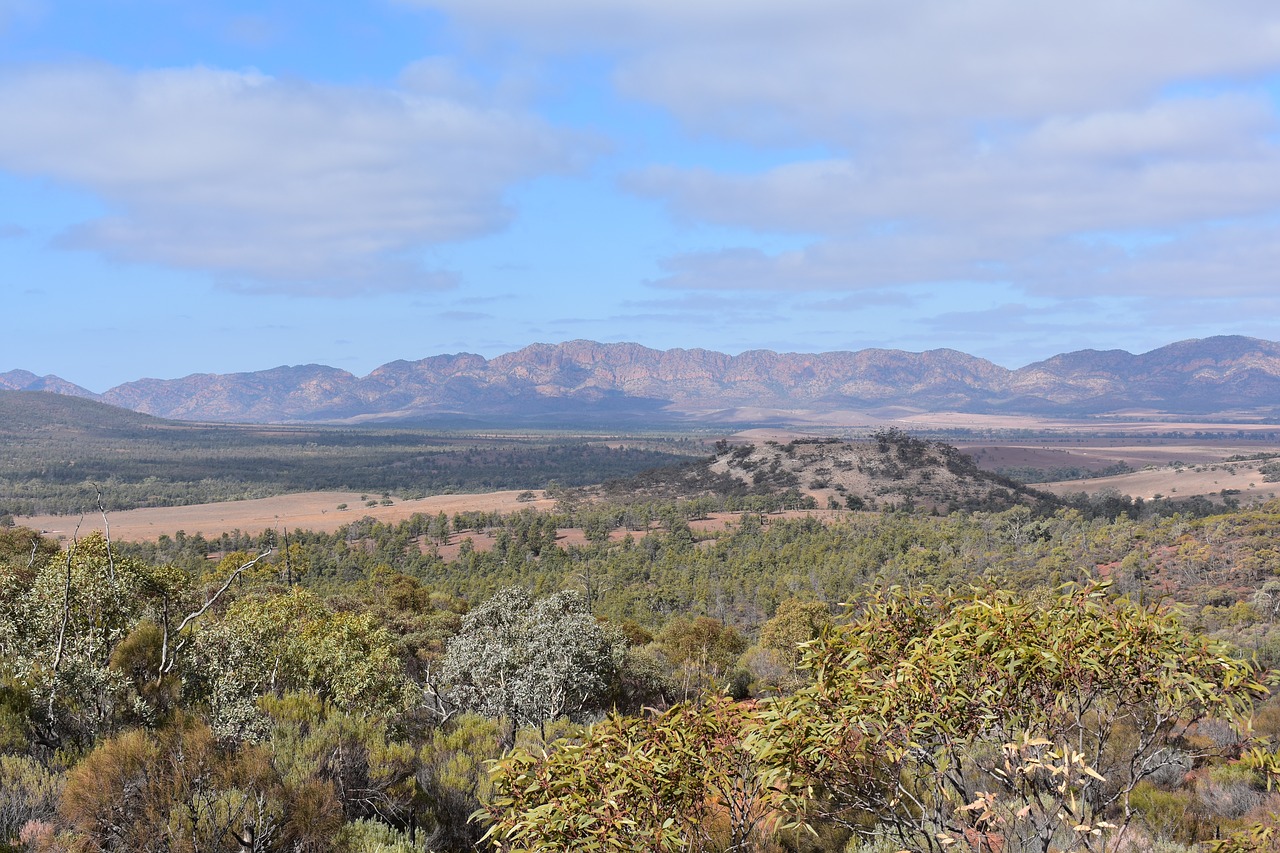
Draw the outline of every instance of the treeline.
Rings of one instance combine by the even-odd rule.
[[[1180,579],[1174,588],[1191,589],[1187,579],[1219,580],[1237,569],[1248,572],[1239,583],[1258,584],[1267,572],[1244,554],[1271,553],[1257,538],[1238,554],[1225,545],[1240,538],[1236,532],[1192,550],[1185,544],[1205,531],[1223,531],[1224,519],[1249,519],[1248,529],[1279,530],[1267,508],[1210,517],[1221,507],[1195,506],[1206,514],[1146,515],[1153,504],[1105,494],[1046,514],[1023,507],[992,513],[924,514],[812,511],[796,519],[775,514],[793,506],[783,496],[705,497],[684,501],[635,501],[623,504],[560,501],[555,511],[475,512],[415,516],[394,525],[364,518],[331,532],[268,531],[258,535],[228,534],[215,538],[182,534],[153,543],[119,544],[122,551],[147,562],[174,564],[194,573],[225,553],[288,546],[298,566],[302,585],[325,594],[384,570],[410,575],[437,590],[468,601],[481,601],[501,588],[520,586],[538,592],[577,588],[600,615],[656,628],[674,613],[706,615],[751,632],[765,621],[780,602],[799,595],[825,601],[851,601],[869,589],[898,584],[962,585],[983,580],[1020,590],[1085,580],[1105,569],[1123,591],[1159,595],[1163,589],[1153,579],[1158,568]],[[732,520],[707,528],[700,520],[729,510]],[[568,545],[570,531],[582,531],[587,542]],[[1201,555],[1203,571],[1191,568],[1190,553]],[[1189,592],[1181,597],[1189,606],[1201,603]]]
[[[1118,462],[1100,469],[1092,469],[1075,466],[1040,467],[1030,466],[1005,466],[994,469],[997,474],[1023,484],[1033,484],[1073,480],[1094,479],[1133,473],[1134,469],[1128,463]]]
[[[6,453],[0,461],[0,515],[71,514],[96,511],[99,492],[108,511],[255,498],[300,491],[343,490],[398,494],[407,499],[442,493],[540,488],[553,481],[568,486],[586,485],[678,461],[699,450],[695,442],[678,439],[635,439],[620,447],[581,439],[450,436],[413,431],[181,426],[170,430],[47,437],[42,431],[6,439]]]

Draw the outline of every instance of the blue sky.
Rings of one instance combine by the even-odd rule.
[[[1014,368],[1058,352],[1087,348],[1144,351],[1177,340],[1225,333],[1280,339],[1280,7],[1271,0],[916,0],[609,0],[385,0],[326,3],[175,0],[0,0],[0,287],[8,310],[0,367],[55,374],[99,392],[127,380],[321,362],[362,375],[383,362],[466,350],[491,357],[529,344],[581,338],[727,351],[957,348]]]

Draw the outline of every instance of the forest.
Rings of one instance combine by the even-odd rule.
[[[318,851],[607,850],[722,851],[1161,850],[1270,850],[1280,807],[1279,705],[1268,696],[1272,668],[1280,665],[1280,503],[1195,515],[1112,500],[987,511],[781,511],[786,499],[755,495],[687,500],[586,500],[567,490],[553,511],[418,516],[395,526],[359,519],[333,534],[291,530],[212,538],[182,534],[147,543],[112,542],[98,534],[60,544],[18,527],[0,534],[0,843],[20,851]],[[698,521],[728,505],[735,514],[719,526]]]

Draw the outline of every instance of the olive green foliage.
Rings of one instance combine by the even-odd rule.
[[[387,716],[363,712],[356,714],[347,712],[311,693],[290,693],[281,698],[264,697],[261,704],[272,724],[268,740],[273,765],[284,781],[299,786],[312,781],[327,785],[326,798],[331,796],[338,805],[344,820],[379,819],[397,826],[408,826],[416,797],[415,776],[418,766],[416,745],[392,731]]]
[[[808,674],[801,666],[807,646],[832,625],[832,617],[829,606],[823,603],[792,598],[782,602],[773,617],[761,627],[759,644],[750,651],[744,661],[754,678],[756,690],[768,693],[791,693],[808,680]]]
[[[655,718],[613,716],[593,728],[585,742],[562,746],[547,756],[519,750],[500,762],[495,779],[499,792],[481,814],[491,824],[488,836],[501,851],[588,850],[611,851],[694,851],[754,849],[771,828],[773,791],[762,780],[744,740],[757,724],[751,707],[719,698],[704,705],[680,705]]]
[[[1130,797],[1136,785],[1171,759],[1167,747],[1184,739],[1195,722],[1210,714],[1238,718],[1265,689],[1253,666],[1232,656],[1228,647],[1188,633],[1174,616],[1158,608],[1108,598],[1105,586],[1086,585],[1040,600],[989,590],[958,598],[924,590],[894,590],[871,599],[856,622],[829,633],[805,656],[816,683],[766,708],[762,759],[778,768],[776,779],[791,792],[794,811],[808,819],[834,820],[862,833],[886,827],[914,849],[941,849],[976,833],[993,834],[1022,849],[1109,849],[1119,844],[1132,817]]]
[[[747,647],[747,640],[736,630],[715,619],[704,616],[690,618],[678,616],[672,619],[660,633],[657,642],[670,664],[674,667],[678,694],[683,701],[692,698],[706,690],[723,690],[728,688],[730,675],[739,657]]]
[[[1241,656],[1280,663],[1280,504],[1202,518],[1106,519],[1075,510],[925,514],[837,512],[789,519],[757,511],[706,526],[707,501],[575,505],[558,486],[556,511],[419,516],[394,526],[357,518],[334,534],[295,530],[209,538],[181,533],[144,545],[91,536],[59,544],[22,529],[0,529],[0,849],[87,850],[303,850],[473,850],[483,833],[515,850],[548,832],[633,850],[626,819],[674,849],[777,851],[916,850],[981,846],[1172,850],[1212,840],[1258,850],[1278,802],[1280,702],[1259,706],[1252,731],[1229,724],[1259,685]],[[562,531],[589,518],[612,535],[569,546]],[[567,781],[580,765],[597,783],[585,791]],[[487,767],[514,744],[517,752],[495,778]],[[445,671],[450,651],[475,663]],[[529,836],[501,834],[524,821]],[[480,809],[493,824],[467,822]]]
[[[188,584],[182,573],[113,554],[108,542],[97,533],[75,543],[65,554],[45,557],[38,546],[27,566],[7,569],[0,595],[0,674],[30,713],[28,730],[32,738],[49,747],[88,746],[98,737],[135,718],[147,718],[154,709],[148,706],[133,669],[139,655],[121,647],[131,638],[135,648],[145,642],[133,633],[159,602],[182,598]],[[112,663],[118,648],[121,656]]]
[[[421,748],[417,779],[424,806],[424,826],[429,829],[433,846],[443,850],[474,849],[484,831],[469,819],[492,796],[492,781],[488,763],[501,755],[501,730],[497,722],[474,714],[460,714],[432,732],[430,738]]]
[[[899,513],[842,513],[832,521],[824,513],[794,519],[749,512],[704,532],[693,532],[687,520],[698,512],[696,502],[640,504],[655,526],[606,543],[575,547],[556,537],[556,531],[581,525],[586,516],[607,513],[621,527],[636,505],[568,512],[458,513],[451,521],[451,542],[462,547],[457,556],[446,561],[436,554],[429,531],[437,517],[421,515],[393,525],[362,518],[331,533],[290,531],[290,543],[298,545],[309,567],[300,584],[319,591],[343,591],[383,570],[412,576],[431,592],[478,603],[506,587],[523,586],[540,595],[567,589],[581,590],[595,613],[619,622],[631,620],[655,634],[674,616],[706,616],[753,634],[791,597],[828,603],[855,600],[865,591],[897,583],[967,584],[985,578],[1014,589],[1085,579],[1101,565],[1133,556],[1136,571],[1125,570],[1125,591],[1136,591],[1146,583],[1144,573],[1179,536],[1198,534],[1186,520],[1167,522],[1100,521],[1068,509],[1043,517],[1025,509],[935,517]],[[210,556],[238,550],[257,554],[265,538],[229,535],[210,540],[185,534],[147,546],[131,546],[130,553],[148,562],[172,562],[197,572],[206,570]],[[465,539],[493,535],[493,548],[469,547]],[[1248,547],[1264,548],[1261,538]]]
[[[1265,691],[1253,666],[1232,656],[1224,646],[1191,634],[1168,611],[1109,597],[1106,586],[1087,585],[1033,598],[991,589],[965,596],[896,589],[871,598],[853,623],[826,630],[808,646],[803,660],[815,680],[792,695],[756,705],[723,699],[678,707],[655,719],[614,717],[595,727],[585,741],[542,755],[517,752],[498,766],[497,795],[484,814],[501,850],[626,849],[638,839],[653,850],[764,850],[783,821],[824,830],[835,824],[872,843],[889,838],[901,849],[939,851],[964,843],[981,848],[1049,851],[1121,849],[1134,817],[1134,791],[1177,757],[1169,745],[1187,742],[1196,722],[1211,714],[1236,719]]]

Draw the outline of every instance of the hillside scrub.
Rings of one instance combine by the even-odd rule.
[[[1197,723],[1212,717],[1238,722],[1265,689],[1250,663],[1233,658],[1224,645],[1190,635],[1167,611],[1108,598],[1106,586],[1089,585],[1030,599],[991,589],[960,597],[897,588],[866,603],[860,616],[808,645],[803,662],[814,682],[783,699],[740,704],[721,698],[677,707],[656,718],[612,718],[592,729],[585,740],[540,756],[518,750],[499,765],[496,796],[484,814],[500,850],[625,849],[641,837],[652,850],[764,850],[783,825],[835,825],[867,841],[889,836],[900,848],[933,852],[978,839],[986,850],[1121,850],[1135,815],[1132,793],[1139,784],[1188,754],[1170,748],[1189,745]],[[1224,751],[1196,749],[1195,761]]]
[[[532,823],[566,833],[625,819],[647,827],[654,845],[768,851],[923,850],[999,837],[1035,849],[1193,844],[1265,829],[1280,765],[1265,738],[1280,735],[1280,704],[1261,696],[1262,666],[1280,662],[1280,504],[1200,518],[1098,518],[1070,508],[927,514],[841,511],[787,518],[756,510],[695,530],[702,503],[655,501],[415,518],[398,526],[357,519],[334,535],[304,531],[213,539],[183,534],[145,545],[92,536],[60,545],[25,529],[0,530],[0,849],[57,851],[145,849],[166,850],[463,851],[478,843],[534,850]],[[567,546],[560,533],[591,522],[607,532]],[[599,782],[586,792],[561,774],[579,772]],[[512,747],[502,777],[483,769]],[[460,546],[491,534],[491,549]],[[654,802],[674,812],[657,821]]]

